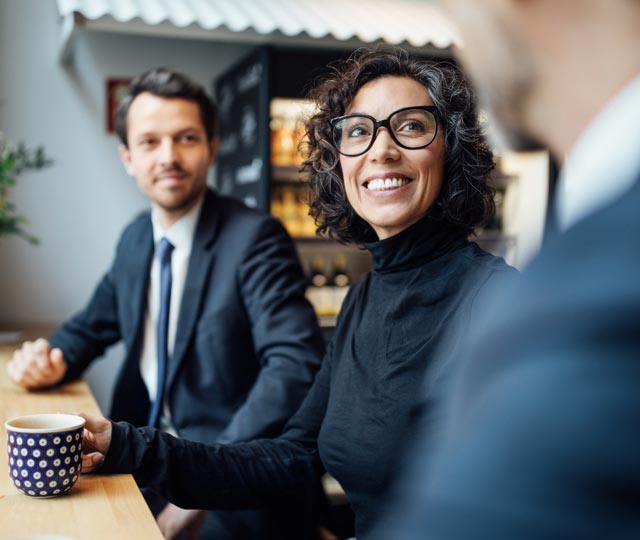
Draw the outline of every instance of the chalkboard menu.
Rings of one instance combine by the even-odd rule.
[[[218,178],[217,184],[220,192],[236,197],[249,206],[269,212],[270,202],[270,181],[269,116],[270,83],[269,70],[270,53],[268,49],[261,48],[234,66],[218,78],[215,85],[215,93],[220,115],[219,127],[220,141],[217,170]]]

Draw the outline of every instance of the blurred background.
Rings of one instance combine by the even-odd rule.
[[[424,57],[450,61],[454,45],[464,47],[449,20],[428,0],[194,0],[174,1],[142,0],[0,0],[0,144],[42,146],[53,164],[38,170],[25,171],[5,197],[26,220],[25,229],[40,240],[37,246],[16,235],[0,233],[0,328],[9,332],[36,327],[50,330],[84,306],[102,274],[109,266],[119,234],[132,217],[149,206],[120,163],[111,116],[121,91],[132,77],[152,67],[169,66],[185,72],[210,90],[220,106],[222,139],[219,161],[211,176],[212,185],[280,218],[294,238],[310,282],[308,294],[329,336],[347,287],[369,269],[368,253],[314,236],[314,227],[307,215],[297,147],[302,135],[301,122],[312,109],[304,100],[305,90],[330,61],[346,56],[357,47],[386,43],[398,45]],[[476,234],[479,243],[522,268],[540,246],[546,213],[548,186],[554,176],[547,153],[521,154],[500,151],[495,178],[497,214],[494,221]],[[103,410],[108,412],[112,382],[123,355],[118,346],[107,353],[106,361],[95,363],[86,377]]]

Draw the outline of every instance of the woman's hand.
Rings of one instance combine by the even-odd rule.
[[[108,419],[98,416],[90,416],[83,413],[78,413],[79,416],[85,418],[86,422],[84,427],[83,440],[83,444],[82,473],[88,473],[92,472],[101,465],[108,450],[111,442],[112,428],[111,423]]]

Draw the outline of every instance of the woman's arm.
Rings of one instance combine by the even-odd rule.
[[[83,465],[83,472],[91,472],[98,468],[100,473],[132,473],[140,486],[152,486],[172,503],[185,508],[234,509],[260,506],[280,497],[288,496],[314,481],[322,471],[316,447],[285,439],[265,439],[229,445],[207,445],[176,438],[168,434],[149,427],[137,428],[127,423],[112,423],[104,418],[82,415],[86,417]]]
[[[314,482],[323,471],[317,448],[317,436],[323,419],[329,393],[330,367],[329,353],[307,397],[282,436],[276,439],[261,439],[243,443],[207,445],[179,439],[150,427],[136,428],[128,423],[113,423],[104,418],[84,416],[87,420],[84,436],[83,472],[91,472],[98,469],[100,473],[132,473],[140,486],[151,486],[169,501],[184,508],[223,509],[236,509],[260,506],[282,497],[288,497]]]

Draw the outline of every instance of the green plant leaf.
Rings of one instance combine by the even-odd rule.
[[[38,244],[39,240],[25,231],[22,226],[27,224],[26,218],[15,213],[15,205],[8,200],[9,188],[14,187],[20,174],[27,170],[38,170],[50,165],[54,162],[47,156],[43,147],[39,146],[34,150],[30,150],[22,141],[16,148],[2,139],[0,147],[0,234],[14,234],[20,236],[32,244]]]

